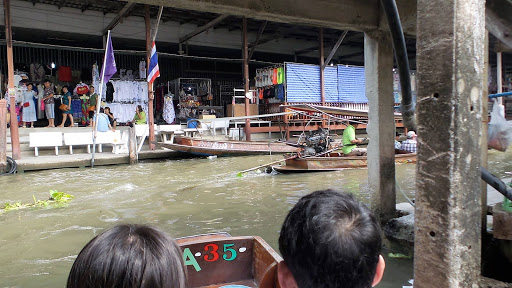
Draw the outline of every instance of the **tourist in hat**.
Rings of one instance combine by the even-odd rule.
[[[416,140],[417,136],[415,132],[413,131],[409,131],[407,134],[407,138],[406,140],[402,142],[400,150],[402,150],[411,153],[416,153],[417,151],[417,142]]]

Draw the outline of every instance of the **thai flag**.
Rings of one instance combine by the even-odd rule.
[[[158,60],[155,42],[153,42],[152,47],[150,60],[149,67],[149,73],[147,79],[148,83],[153,83],[156,79],[156,78],[160,76],[159,68],[158,64]]]

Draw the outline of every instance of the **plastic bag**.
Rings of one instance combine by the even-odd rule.
[[[489,122],[488,135],[488,147],[504,152],[511,143],[512,145],[512,121],[507,121],[504,116],[504,106],[495,101],[491,114],[491,121]]]

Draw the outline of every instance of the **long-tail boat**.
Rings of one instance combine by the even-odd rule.
[[[181,152],[204,156],[216,155],[217,156],[234,156],[257,155],[280,153],[290,153],[299,152],[300,148],[289,145],[285,143],[257,141],[224,141],[210,140],[187,137],[181,137],[177,136],[175,139],[176,143],[161,142],[157,143],[162,147]]]
[[[282,173],[299,173],[310,172],[333,171],[341,170],[351,168],[356,168],[367,167],[367,156],[344,156],[343,153],[335,152],[331,152],[321,156],[303,157],[291,157],[285,160],[285,164],[271,167],[276,171]],[[416,153],[407,153],[405,154],[395,154],[395,163],[416,163]]]
[[[279,288],[277,276],[277,264],[282,260],[281,256],[272,249],[262,238],[255,236],[232,237],[226,233],[214,234],[194,236],[177,239],[178,244],[182,248],[184,260],[187,269],[188,283],[187,287],[191,288],[206,287],[210,288],[231,287],[243,288],[247,287],[270,288]]]

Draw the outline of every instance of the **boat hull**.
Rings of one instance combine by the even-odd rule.
[[[255,236],[234,237],[224,234],[202,235],[176,239],[183,252],[187,271],[188,279],[187,287],[193,288],[200,287],[207,287],[211,288],[229,285],[241,285],[249,287],[271,288],[275,288],[279,287],[277,277],[277,265],[282,259],[262,238]]]
[[[176,143],[159,142],[159,146],[181,152],[204,156],[216,155],[214,156],[235,156],[260,155],[282,153],[292,153],[297,152],[301,149],[283,143],[261,142],[228,141],[217,141],[198,139],[187,137],[176,137]]]
[[[285,165],[277,166],[272,167],[274,170],[281,173],[299,173],[310,172],[333,171],[346,169],[367,167],[367,156],[343,156],[331,155],[329,158],[328,156],[322,157],[305,157],[289,159],[285,160]],[[416,153],[411,153],[409,154],[395,154],[395,163],[416,163]]]

